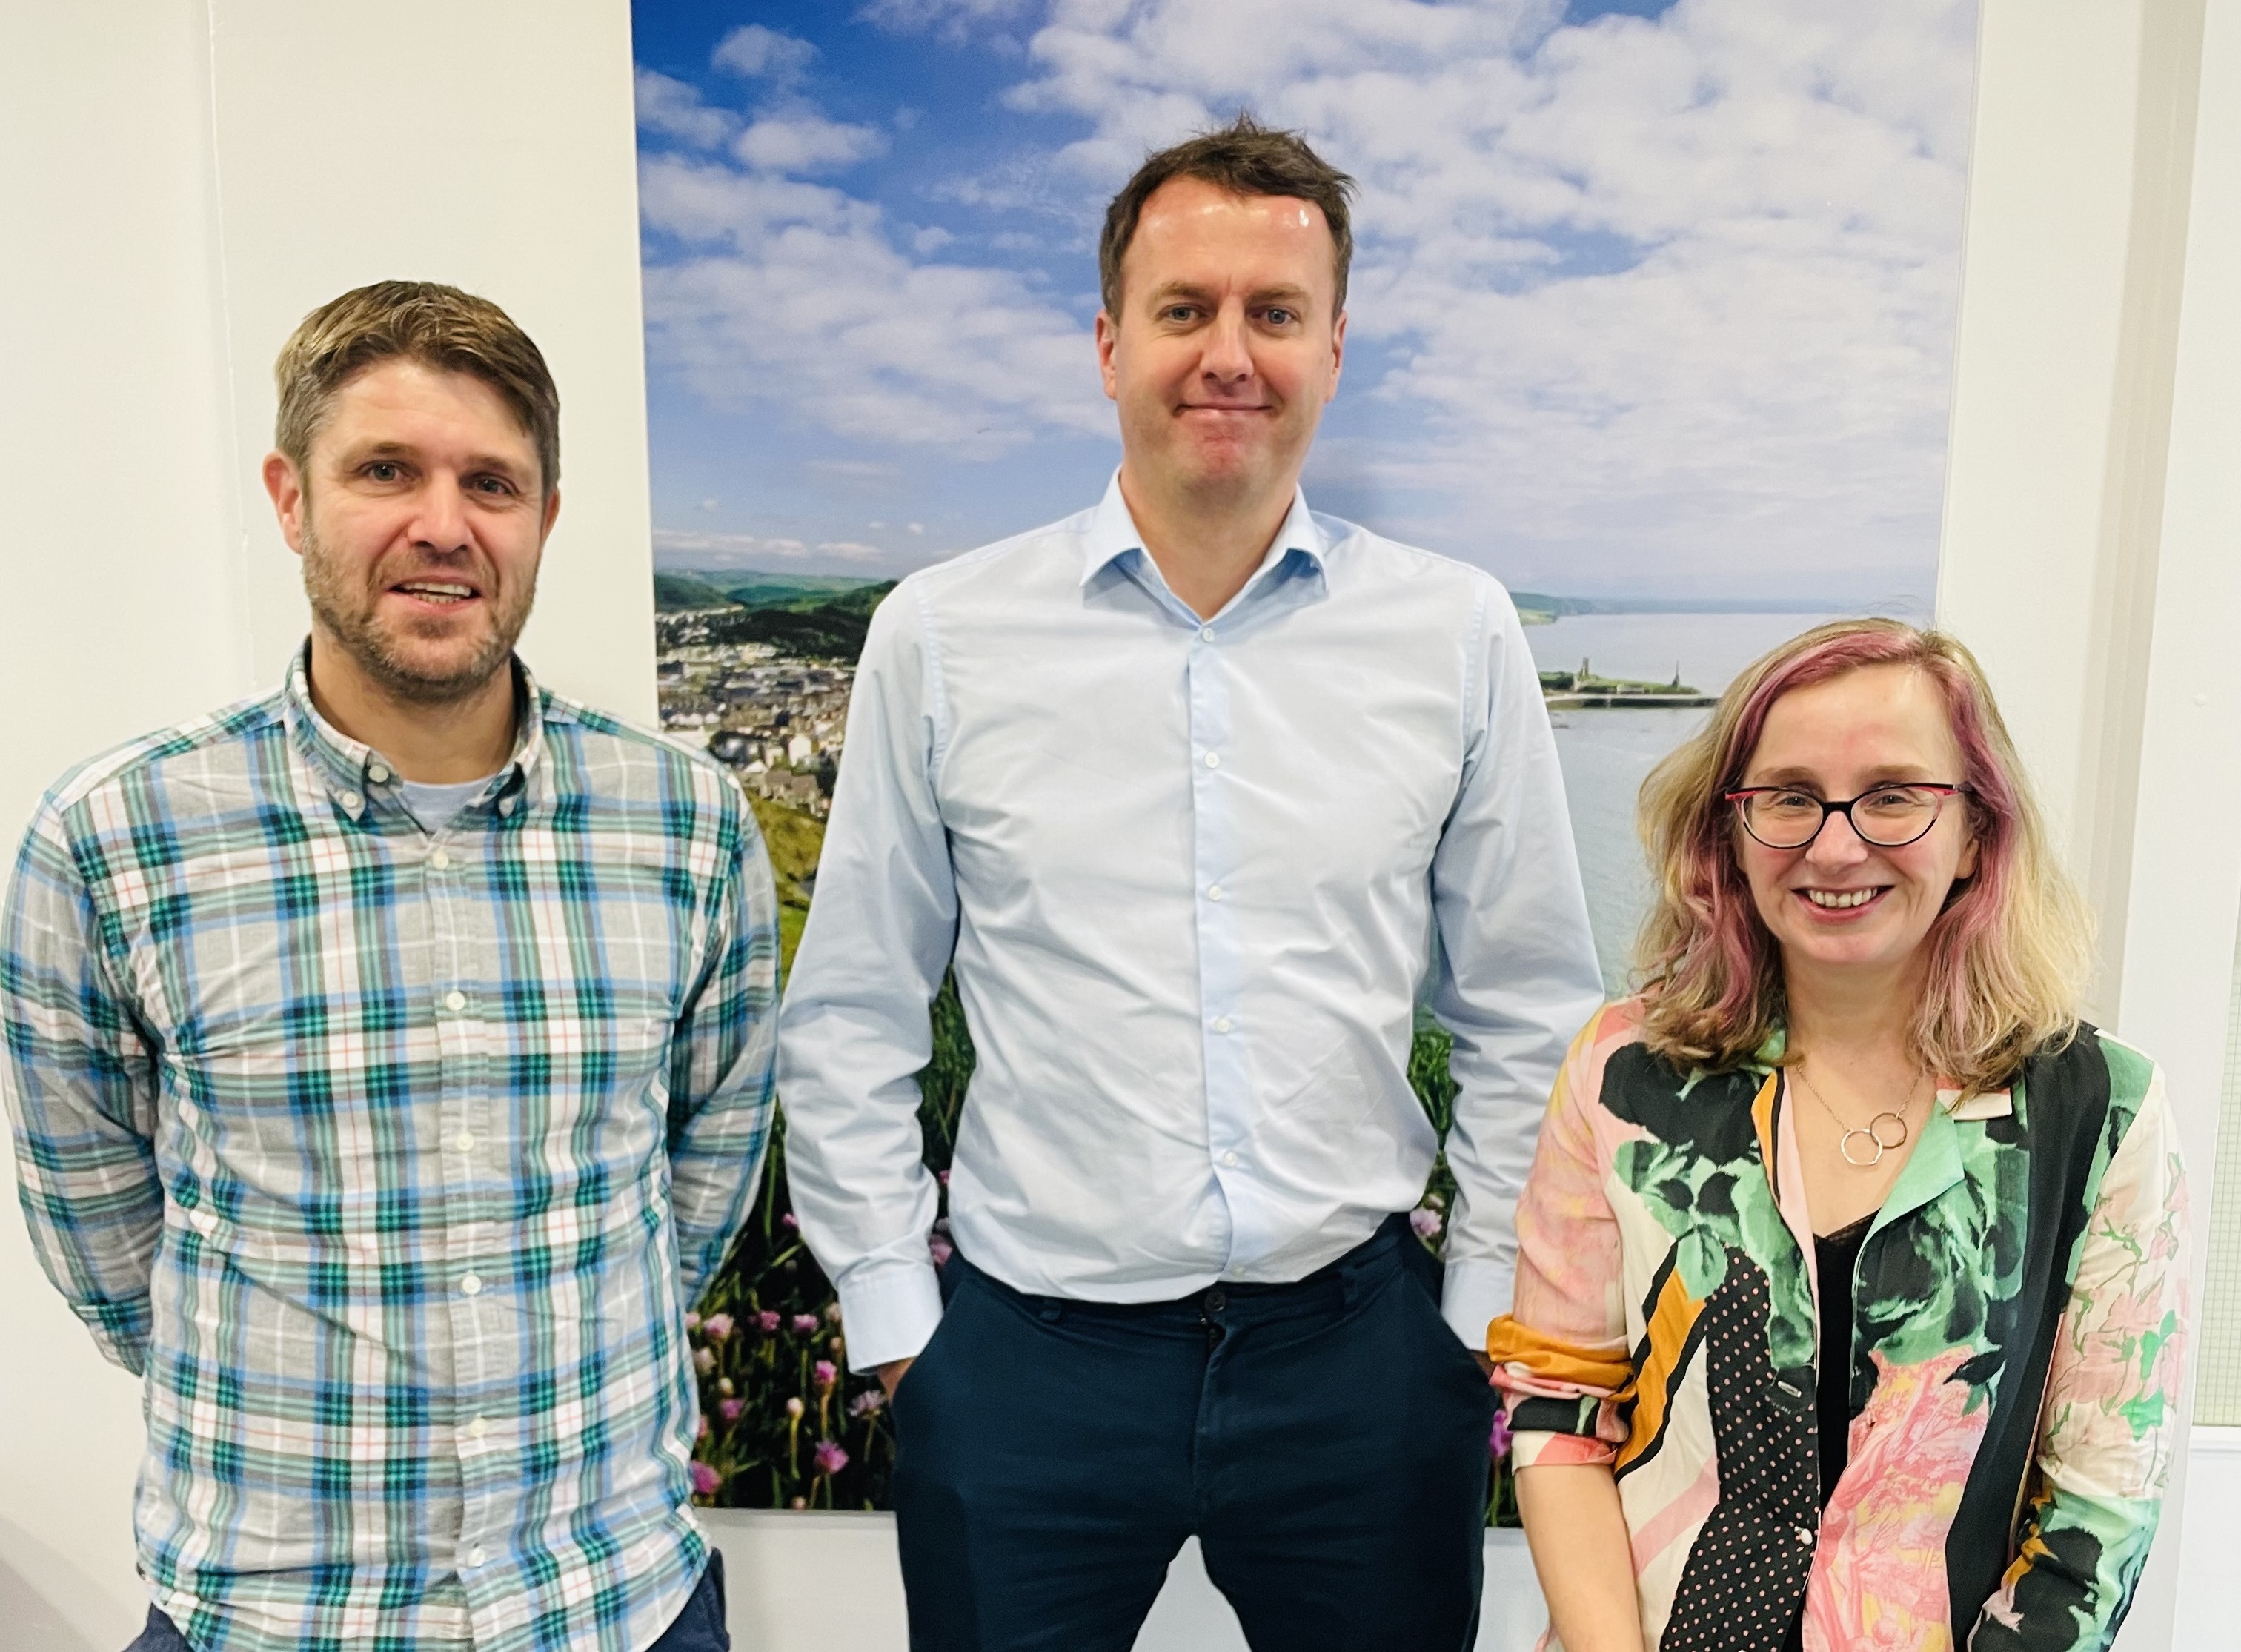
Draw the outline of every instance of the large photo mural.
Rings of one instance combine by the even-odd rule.
[[[1975,21],[1970,0],[1906,0],[1877,8],[1766,8],[1736,0],[874,0],[854,5],[639,1],[634,7],[661,720],[733,768],[753,801],[779,879],[788,961],[811,901],[857,654],[876,604],[912,570],[1080,509],[1100,495],[1120,452],[1090,344],[1103,204],[1145,152],[1246,110],[1307,137],[1361,183],[1347,371],[1304,480],[1314,506],[1493,572],[1525,620],[1558,744],[1606,987],[1622,992],[1645,889],[1631,815],[1640,780],[1743,665],[1778,640],[1836,613],[1927,614],[1933,591]],[[838,1304],[789,1214],[781,1125],[747,1233],[692,1322],[706,1417],[695,1479],[707,1502],[783,1509],[884,1507],[893,1446],[878,1382],[848,1374]],[[973,1061],[963,1018],[945,990],[920,1112],[929,1167],[944,1171]],[[1451,1097],[1442,1034],[1425,1023],[1411,1073],[1436,1125]],[[1448,1195],[1438,1170],[1411,1221],[1436,1251]],[[1489,1520],[1509,1516],[1498,1439],[1490,1442]]]

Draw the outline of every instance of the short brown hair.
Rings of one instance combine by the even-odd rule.
[[[1121,264],[1146,202],[1162,184],[1176,177],[1196,177],[1235,195],[1290,197],[1311,202],[1321,209],[1333,238],[1336,300],[1333,317],[1344,310],[1353,244],[1348,209],[1355,182],[1322,160],[1297,132],[1264,127],[1248,112],[1241,112],[1227,126],[1201,134],[1147,157],[1108,206],[1100,244],[1100,299],[1107,314],[1118,322],[1122,286]]]
[[[385,360],[402,359],[472,376],[490,385],[505,401],[536,448],[545,494],[551,495],[559,480],[559,396],[549,370],[539,348],[497,304],[438,283],[392,280],[360,286],[323,304],[304,318],[280,351],[274,370],[279,396],[275,445],[301,472],[307,467],[311,444],[330,412],[335,395],[356,375]]]

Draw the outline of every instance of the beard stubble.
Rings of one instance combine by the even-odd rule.
[[[308,518],[303,527],[301,554],[303,583],[314,618],[366,676],[395,699],[425,705],[443,705],[467,699],[478,692],[509,659],[530,613],[534,594],[534,571],[507,593],[503,605],[491,604],[491,629],[474,647],[435,670],[420,662],[375,612],[379,596],[391,581],[363,581],[325,548]],[[458,571],[438,564],[412,569],[416,577],[439,579]]]

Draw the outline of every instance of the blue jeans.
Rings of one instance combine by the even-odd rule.
[[[1438,1314],[1439,1267],[1397,1217],[1353,1253],[1294,1285],[1221,1285],[1175,1302],[1120,1306],[1023,1295],[953,1256],[942,1281],[950,1301],[934,1337],[898,1387],[894,1500],[913,1652],[1128,1652],[1183,1540],[1197,1535],[1209,1577],[1228,1599],[1254,1652],[1462,1652],[1476,1636],[1493,1395],[1479,1365]]]
[[[706,1568],[685,1608],[648,1652],[730,1652],[731,1642],[726,1622],[726,1608],[721,1553],[711,1547]],[[145,1627],[124,1652],[191,1652],[189,1643],[165,1614],[151,1606]]]

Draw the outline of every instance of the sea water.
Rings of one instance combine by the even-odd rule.
[[[1555,714],[1555,730],[1591,923],[1607,991],[1616,997],[1629,990],[1633,941],[1649,899],[1649,879],[1633,822],[1641,783],[1656,761],[1704,724],[1708,708],[1571,708]],[[1576,670],[1584,657],[1598,675],[1662,682],[1674,678],[1707,694],[1717,694],[1749,663],[1778,643],[1831,616],[1811,613],[1646,613],[1573,616],[1525,630],[1540,670]]]

